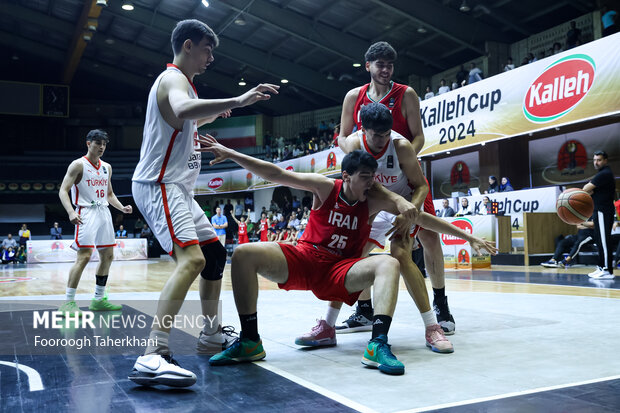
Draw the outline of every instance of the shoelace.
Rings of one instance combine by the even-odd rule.
[[[221,331],[222,331],[222,335],[224,335],[228,336],[232,338],[238,338],[238,334],[233,326],[227,325],[229,326],[222,326]]]

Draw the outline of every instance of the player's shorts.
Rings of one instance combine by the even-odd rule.
[[[279,288],[286,290],[301,290],[312,291],[317,298],[327,301],[340,301],[352,305],[356,302],[362,291],[349,293],[345,287],[345,278],[347,273],[354,264],[364,258],[345,258],[301,241],[296,247],[290,244],[278,244],[286,258],[288,267],[288,280],[282,284],[278,284]]]
[[[113,224],[110,209],[106,206],[91,206],[89,207],[77,207],[76,211],[82,220],[82,224],[76,225],[75,230],[74,241],[71,246],[72,249],[77,250],[84,248],[107,248],[116,246]]]
[[[135,203],[162,247],[166,252],[172,253],[174,243],[183,248],[195,244],[204,245],[213,242],[220,241],[214,229],[202,210],[191,194],[186,191],[181,185],[171,183],[163,184],[156,184],[132,182],[132,192]]]
[[[372,224],[371,231],[369,237],[369,241],[375,244],[381,248],[385,248],[385,244],[387,237],[385,234],[392,228],[392,223],[395,219],[396,215],[381,210],[376,216]],[[422,206],[422,211],[435,216],[435,212],[430,191]],[[416,225],[411,228],[410,237],[415,238],[418,232],[423,229]]]
[[[249,242],[249,238],[247,234],[241,234],[243,235],[238,235],[238,244],[242,244],[247,243]]]
[[[268,230],[265,230],[260,232],[260,241],[263,242],[267,242],[268,240]]]

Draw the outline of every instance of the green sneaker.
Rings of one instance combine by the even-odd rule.
[[[231,346],[225,350],[212,356],[209,361],[209,364],[214,366],[256,361],[263,359],[266,355],[262,345],[262,340],[255,342],[245,338],[237,338]]]
[[[75,301],[70,301],[65,303],[59,307],[58,311],[62,313],[61,315],[62,317],[69,316],[74,316],[74,314],[77,314],[78,316],[82,316],[82,312],[77,305]]]
[[[381,335],[369,341],[364,353],[361,363],[370,367],[377,368],[384,373],[394,375],[403,375],[405,369],[403,364],[395,357],[391,351],[391,346],[387,342],[387,338],[385,335]]]
[[[113,304],[108,301],[107,296],[102,297],[104,298],[98,300],[92,299],[88,310],[95,311],[117,311],[122,309],[122,305]]]

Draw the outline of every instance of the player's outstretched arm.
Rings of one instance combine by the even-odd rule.
[[[83,167],[82,163],[79,161],[73,161],[69,166],[61,184],[61,187],[59,191],[59,196],[61,203],[68,215],[70,222],[75,225],[82,224],[81,218],[74,209],[69,196],[69,192],[72,185],[79,183],[78,179],[82,173]]]
[[[200,135],[197,141],[201,144],[201,149],[196,150],[202,152],[210,152],[215,155],[215,159],[210,162],[211,165],[221,162],[227,159],[231,160],[240,166],[268,181],[295,188],[313,192],[322,201],[328,197],[334,185],[332,180],[319,174],[307,173],[298,173],[285,170],[271,163],[260,160],[246,155],[224,146],[217,142],[212,136],[208,135],[204,136]]]
[[[397,215],[390,230],[385,235],[391,235],[390,240],[396,235],[408,236],[411,228],[415,223],[419,213],[418,209],[411,203],[401,196],[388,190],[384,187],[375,181],[368,194],[369,204],[369,214],[373,215],[380,211],[385,211]]]
[[[493,242],[488,241],[477,237],[472,234],[466,232],[446,221],[424,212],[420,212],[417,222],[417,224],[423,228],[439,233],[449,234],[460,238],[470,243],[471,247],[480,255],[482,249],[487,250],[492,255],[496,255],[498,251]]]

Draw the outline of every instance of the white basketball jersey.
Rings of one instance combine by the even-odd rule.
[[[406,138],[394,131],[391,132],[391,137],[386,146],[379,154],[374,154],[367,145],[366,137],[362,130],[356,132],[360,142],[360,148],[370,154],[376,159],[378,166],[375,175],[375,180],[380,183],[388,190],[404,197],[405,199],[410,200],[413,190],[409,183],[407,178],[400,166],[394,143],[395,140],[402,139],[408,142]]]
[[[200,147],[194,141],[198,136],[196,120],[185,120],[182,130],[176,130],[165,121],[159,110],[157,99],[157,91],[162,78],[171,71],[181,72],[176,65],[168,64],[166,71],[162,72],[155,81],[149,93],[140,159],[133,176],[132,180],[136,182],[155,183],[174,183],[182,185],[191,193],[201,168],[201,153],[194,150]],[[194,85],[188,80],[188,95],[194,99],[198,98]]]
[[[83,167],[82,177],[79,183],[73,185],[71,189],[71,198],[74,205],[83,207],[96,206],[108,206],[107,200],[109,179],[109,165],[99,159],[98,165],[93,165],[86,156],[79,159],[81,160]]]

